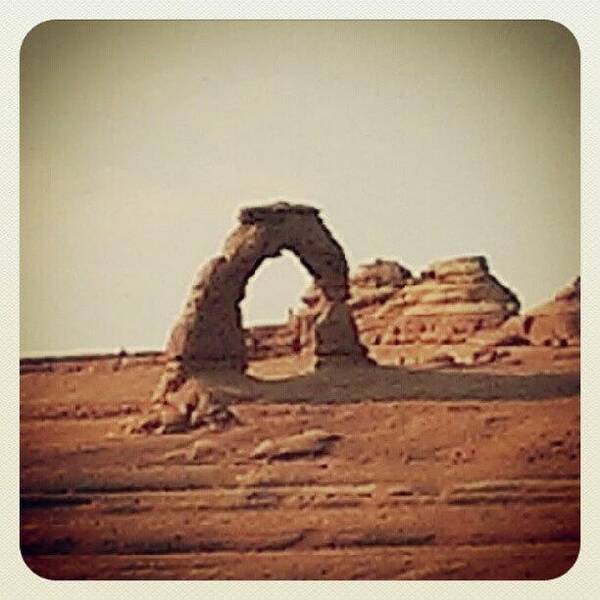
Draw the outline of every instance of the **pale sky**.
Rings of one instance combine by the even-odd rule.
[[[417,274],[435,259],[484,253],[494,274],[518,295],[525,309],[542,302],[579,274],[579,54],[575,39],[564,27],[550,21],[342,22],[71,22],[42,23],[25,38],[21,59],[21,355],[29,355],[118,348],[162,348],[199,266],[215,255],[234,226],[239,207],[283,198],[315,205],[345,250],[351,269],[378,257],[396,260]],[[282,322],[311,280],[293,256],[266,262],[249,284],[243,308],[244,324]]]

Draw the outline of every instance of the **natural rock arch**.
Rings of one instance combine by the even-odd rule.
[[[331,357],[342,357],[354,360],[366,360],[366,350],[359,342],[355,324],[346,301],[349,295],[348,267],[343,250],[320,218],[318,209],[308,206],[279,202],[272,205],[241,209],[239,217],[240,224],[226,240],[221,254],[208,262],[197,274],[185,306],[170,335],[166,350],[168,364],[164,376],[155,393],[155,400],[180,388],[189,377],[208,368],[230,367],[243,372],[247,365],[247,356],[239,303],[244,299],[247,282],[265,259],[280,256],[282,249],[293,252],[312,276],[321,294],[323,306],[312,333],[312,347],[317,358],[317,367]]]

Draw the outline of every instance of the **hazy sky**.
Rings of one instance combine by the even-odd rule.
[[[493,273],[518,294],[525,308],[542,302],[579,273],[579,55],[575,40],[564,27],[548,21],[460,22],[74,22],[43,23],[26,36],[21,58],[21,353],[27,355],[88,349],[162,347],[200,264],[218,254],[241,206],[283,198],[314,204],[345,249],[351,269],[377,257],[395,259],[417,273],[435,259],[470,254],[486,254]],[[294,257],[267,261],[250,283],[243,311],[245,324],[283,321],[288,307],[296,306],[309,278]]]

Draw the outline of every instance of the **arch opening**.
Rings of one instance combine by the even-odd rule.
[[[307,342],[303,335],[298,314],[302,304],[301,298],[314,280],[306,268],[292,251],[283,249],[280,257],[265,259],[254,274],[247,282],[243,299],[240,303],[241,319],[248,362],[268,359],[295,358],[292,362],[285,360],[279,366],[287,364],[300,372],[309,368],[310,363],[298,362],[301,353]],[[253,369],[252,374],[260,378],[260,370]]]
[[[290,310],[295,311],[301,307],[301,297],[314,281],[312,277],[295,254],[288,250],[283,250],[280,257],[266,259],[248,281],[246,285],[244,297],[240,304],[242,316],[242,325],[245,329],[264,326],[282,324],[287,322]]]

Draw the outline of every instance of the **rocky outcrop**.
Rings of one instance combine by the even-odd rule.
[[[355,316],[372,311],[373,307],[380,306],[389,299],[401,288],[414,281],[411,272],[395,261],[378,259],[372,263],[361,265],[356,274],[349,279],[349,297],[348,304]],[[301,297],[307,308],[302,314],[318,313],[322,297],[320,290],[314,286]]]
[[[122,424],[123,431],[128,434],[143,433],[170,434],[180,433],[199,428],[206,428],[211,431],[220,431],[240,422],[229,406],[235,398],[229,397],[227,393],[219,389],[212,389],[202,385],[198,380],[189,378],[177,391],[169,393],[159,401],[153,403],[147,414],[126,419]]]
[[[475,256],[435,262],[417,278],[413,277],[409,270],[392,261],[378,260],[368,265],[363,265],[351,280],[349,305],[357,325],[361,341],[366,345],[393,345],[417,343],[426,344],[445,344],[462,343],[476,331],[494,329],[519,310],[519,302],[515,295],[490,274],[486,260],[481,256]],[[317,317],[319,309],[319,291],[313,288],[303,298],[308,308],[300,314],[309,320]]]
[[[378,259],[372,263],[361,265],[356,273],[349,279],[349,298],[347,302],[357,327],[362,342],[366,345],[370,343],[369,337],[365,338],[361,331],[362,322],[363,318],[373,314],[395,295],[402,287],[414,281],[411,272],[395,261]],[[310,331],[314,322],[320,317],[323,305],[322,293],[316,286],[312,286],[302,297],[305,307],[289,319],[289,328],[299,333],[299,346],[304,347],[307,342],[307,335]]]
[[[479,333],[473,336],[470,341],[481,344],[498,346],[502,345],[529,344],[537,346],[578,346],[580,342],[580,279],[578,276],[573,282],[558,292],[552,300],[528,311],[523,314],[512,317],[505,322],[497,330]]]
[[[559,291],[551,301],[526,312],[524,318],[528,320],[527,337],[530,343],[534,345],[548,345],[557,346],[580,345],[580,278],[578,277],[574,282]]]
[[[314,279],[322,299],[318,316],[303,336],[303,346],[309,348],[318,358],[318,366],[324,360],[341,357],[357,361],[366,360],[366,351],[360,343],[347,300],[349,295],[348,284],[348,267],[343,251],[321,219],[318,210],[312,207],[279,202],[268,206],[261,206],[242,209],[239,216],[240,224],[225,242],[222,254],[209,261],[198,273],[184,308],[171,333],[166,350],[168,364],[154,395],[155,401],[180,388],[187,379],[206,369],[227,367],[242,371],[247,367],[247,342],[241,324],[240,303],[244,297],[247,282],[266,258],[279,256],[283,249],[295,253]]]
[[[364,264],[360,266],[356,273],[350,280],[351,288],[357,292],[361,290],[387,288],[400,288],[413,280],[411,272],[396,261],[377,259],[372,263]]]
[[[486,259],[481,256],[459,258],[433,263],[416,281],[405,286],[382,306],[371,318],[369,325],[384,324],[380,338],[372,339],[372,343],[390,344],[419,343],[448,344],[462,343],[474,332],[483,329],[494,328],[519,311],[519,302],[516,296],[489,273]]]
[[[556,294],[553,300],[519,315],[518,297],[491,275],[484,257],[476,256],[435,262],[418,277],[413,277],[409,270],[394,261],[380,260],[361,266],[356,274],[350,278],[349,304],[362,343],[366,346],[392,346],[418,343],[435,345],[468,343],[480,346],[504,346],[525,345],[548,346],[578,346],[580,342],[580,277]],[[319,316],[322,298],[319,290],[314,286],[302,297],[306,307],[290,317],[288,323],[272,328],[269,340],[265,334],[262,338],[256,358],[288,354],[300,351],[306,344],[306,333]],[[462,361],[452,360],[458,365]]]

